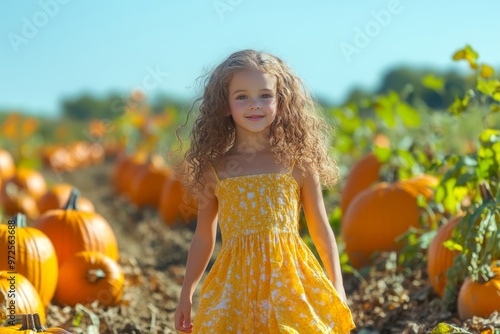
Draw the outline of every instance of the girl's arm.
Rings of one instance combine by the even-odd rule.
[[[213,192],[215,187],[216,182],[211,171],[204,174],[204,179],[209,181],[204,184],[204,191],[197,196],[198,204],[198,216],[196,229],[191,244],[188,255],[184,280],[181,290],[178,306],[174,316],[176,329],[180,331],[190,333],[192,329],[191,319],[192,301],[193,294],[207,266],[213,252],[216,239],[217,218],[218,208],[218,201]]]
[[[308,227],[309,232],[320,257],[324,266],[328,276],[340,297],[346,303],[346,296],[344,288],[340,264],[338,248],[334,234],[329,224],[327,213],[325,208],[319,176],[315,174],[307,173],[304,177],[301,189],[301,199]]]

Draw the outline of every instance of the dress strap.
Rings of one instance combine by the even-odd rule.
[[[296,161],[297,160],[293,159],[290,167],[289,173],[291,174],[293,171],[294,166]]]
[[[209,164],[214,174],[217,181],[218,182],[220,181],[219,177],[213,165],[209,162]]]

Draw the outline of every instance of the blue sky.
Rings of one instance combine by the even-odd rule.
[[[55,115],[59,113],[61,98],[87,92],[102,95],[114,90],[126,92],[139,87],[152,96],[160,92],[190,98],[196,94],[195,80],[206,69],[215,65],[233,51],[246,48],[268,51],[284,59],[305,81],[312,92],[333,101],[340,101],[353,86],[358,85],[369,89],[375,87],[386,70],[394,65],[431,66],[442,69],[451,68],[466,69],[465,65],[451,62],[453,52],[469,43],[480,53],[480,60],[500,68],[500,27],[498,23],[500,1],[428,0],[377,0],[367,1],[289,0],[215,0],[181,1],[152,0],[148,1],[47,0],[31,1],[5,0],[0,13],[0,109],[18,109],[38,114]]]

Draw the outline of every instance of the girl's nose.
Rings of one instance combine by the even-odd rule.
[[[261,108],[259,103],[257,101],[253,101],[250,106],[251,111],[252,110],[259,109]]]

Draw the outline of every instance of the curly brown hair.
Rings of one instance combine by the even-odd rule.
[[[268,53],[251,50],[242,50],[232,54],[205,77],[203,95],[196,99],[187,117],[192,113],[195,104],[201,102],[198,115],[190,132],[190,145],[181,164],[183,172],[183,181],[192,194],[201,189],[201,177],[211,163],[218,162],[234,144],[236,127],[232,117],[226,117],[229,107],[228,88],[234,73],[244,70],[258,70],[276,77],[277,108],[278,112],[274,121],[270,127],[270,145],[277,164],[295,159],[295,165],[304,172],[307,171],[319,174],[323,186],[327,187],[335,185],[338,181],[338,166],[328,153],[328,136],[332,134],[331,128],[325,120],[320,117],[315,104],[301,79],[279,58]]]

